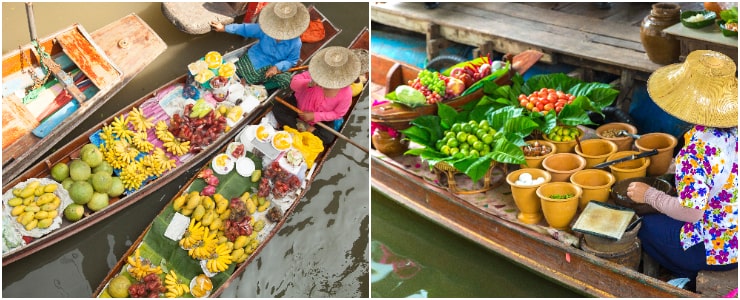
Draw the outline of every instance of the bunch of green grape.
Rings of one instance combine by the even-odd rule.
[[[443,78],[444,76],[439,74],[439,72],[433,72],[425,69],[420,71],[414,80],[409,81],[409,85],[418,90],[425,96],[428,104],[432,104],[441,102],[446,94],[446,83]]]
[[[436,149],[446,155],[457,157],[466,157],[477,158],[485,155],[489,153],[493,147],[496,130],[490,127],[487,121],[483,120],[479,122],[472,120],[465,122],[459,122],[452,125],[450,129],[444,132],[444,137],[436,143]]]

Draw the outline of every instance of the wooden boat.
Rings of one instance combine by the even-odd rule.
[[[163,2],[161,7],[162,13],[171,23],[181,31],[190,34],[205,34],[211,31],[210,22],[217,21],[226,24],[234,23],[238,17],[243,16],[248,10],[248,2]]]
[[[55,106],[50,103],[62,90],[59,84],[45,89],[38,98],[27,106],[22,104],[22,95],[15,94],[34,85],[34,77],[43,77],[38,54],[31,43],[3,56],[3,148],[2,163],[3,174],[2,183],[6,185],[35,163],[82,121],[88,117],[119,91],[167,48],[163,40],[138,15],[130,14],[97,30],[89,35],[81,25],[76,24],[40,40],[39,44],[63,67],[70,69],[79,69],[93,84],[84,92],[88,99],[80,104],[75,99],[61,109],[77,108],[58,125],[45,128],[38,136],[31,132],[39,125],[41,113],[50,106]],[[20,125],[16,127],[11,120]],[[32,71],[38,75],[31,76]]]
[[[373,53],[372,58],[373,82],[385,82],[373,89],[374,99],[384,99],[387,93],[394,91],[397,86],[402,85],[416,78],[420,69]],[[420,116],[436,114],[437,105],[429,105],[413,108],[397,103],[390,102],[385,104],[375,105],[371,108],[371,121],[383,125],[399,130],[405,129],[411,126],[409,122]],[[526,50],[514,56],[507,55],[511,64],[510,70],[502,76],[493,81],[501,85],[510,83],[512,72],[523,74],[541,58],[544,53],[534,50]],[[479,89],[472,93],[444,101],[443,103],[459,109],[464,105],[483,96],[483,89]]]
[[[200,153],[182,156],[177,167],[168,171],[137,190],[119,198],[112,198],[109,205],[103,209],[93,213],[87,211],[85,217],[73,223],[66,220],[62,221],[61,227],[41,237],[33,239],[25,245],[14,249],[3,254],[3,266],[7,265],[54,244],[99,222],[144,198],[148,195],[156,191],[171,180],[178,177],[188,170],[201,164],[206,160],[225,143],[233,139],[243,126],[245,126],[265,108],[264,104],[269,101],[269,96],[251,115],[244,117],[227,132],[223,134],[209,146],[204,148]],[[111,124],[116,117],[125,114],[147,103],[155,103],[177,89],[183,90],[189,76],[185,74],[169,82],[147,95],[135,101],[115,114],[102,121],[68,144],[61,147],[56,151],[3,186],[3,195],[17,185],[30,179],[39,178],[50,178],[52,166],[60,162],[67,162],[80,157],[80,150],[85,144],[90,143],[89,137],[107,124]],[[301,59],[298,65],[303,65],[316,52],[328,44],[341,30],[333,26],[328,19],[324,18],[325,22],[325,28],[330,28],[324,40],[314,43],[304,43],[301,52]],[[223,55],[225,61],[236,61],[253,43]],[[317,14],[322,15],[312,5],[310,9]]]
[[[172,220],[175,214],[173,206],[178,197],[187,195],[194,191],[200,191],[206,184],[196,176],[191,178],[163,209],[155,219],[138,238],[96,289],[92,296],[98,297],[107,296],[107,288],[112,279],[124,273],[130,276],[124,269],[128,270],[128,258],[139,253],[143,259],[145,251],[153,256],[158,255],[177,261],[177,267],[171,265],[167,267],[177,269],[178,277],[188,279],[181,282],[186,283],[199,274],[203,272],[197,261],[189,257],[186,251],[182,251],[177,242],[159,234],[163,233]],[[227,270],[219,273],[212,277],[213,289],[207,296],[212,297],[218,297],[229,285],[232,281],[240,277],[250,263],[264,248],[269,241],[281,228],[310,188],[312,183],[327,160],[328,155],[339,139],[337,138],[328,145],[324,149],[317,157],[312,167],[306,170],[298,170],[299,174],[304,171],[305,179],[299,189],[293,194],[278,198],[271,194],[267,199],[273,203],[280,203],[279,208],[282,212],[282,217],[277,222],[266,221],[264,214],[256,213],[251,215],[258,221],[262,220],[269,224],[254,238],[259,241],[259,245],[252,253],[248,254],[248,258],[239,264],[231,264]],[[224,188],[219,187],[216,192],[229,199],[240,196],[245,191],[249,191],[252,186],[256,187],[256,183],[244,182],[249,180],[241,179],[237,189],[234,185]],[[353,41],[349,48],[369,50],[369,33],[366,26]],[[362,92],[353,98],[352,104],[344,119],[348,120],[357,102],[363,97],[368,84],[364,84]],[[156,251],[155,243],[169,246],[172,253],[165,253],[151,254]],[[205,170],[213,170],[210,163],[199,170],[198,175]],[[254,118],[252,124],[258,124],[261,118]],[[263,111],[260,117],[267,115],[271,109]],[[187,261],[180,260],[178,256],[185,256]],[[221,152],[227,151],[228,147],[222,147]],[[240,176],[232,171],[230,176]],[[149,257],[153,261],[157,261],[156,257]],[[191,265],[190,269],[180,266]],[[339,131],[346,127],[346,121]],[[154,239],[166,241],[152,242]],[[179,273],[187,269],[187,274]],[[235,193],[226,194],[236,189]],[[258,157],[253,159],[261,161]]]
[[[426,164],[417,157],[407,156],[389,156],[373,149],[371,153],[372,172],[371,177],[372,188],[404,207],[454,232],[543,276],[586,295],[597,297],[643,298],[648,297],[702,297],[698,294],[675,287],[663,281],[646,275],[626,266],[577,248],[579,241],[577,237],[537,225],[528,225],[517,220],[516,215],[517,210],[508,184],[502,184],[488,192],[469,195],[453,193],[436,182],[437,177]],[[373,93],[386,93],[381,88],[389,84],[384,80],[407,73],[392,69],[388,74],[372,74]],[[502,182],[506,173],[498,166],[491,181]],[[409,68],[401,64],[396,64],[397,68]],[[374,68],[377,56],[373,56]]]

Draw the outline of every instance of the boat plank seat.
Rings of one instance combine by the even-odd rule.
[[[244,15],[248,6],[243,2],[164,2],[161,7],[162,11],[166,18],[172,22],[175,27],[184,32],[190,34],[204,34],[211,31],[210,25],[210,21],[217,21],[226,24],[234,23],[237,17]]]
[[[724,296],[734,289],[738,288],[738,269],[727,271],[700,271],[697,276],[696,289],[697,293],[702,294],[702,297],[719,298]]]

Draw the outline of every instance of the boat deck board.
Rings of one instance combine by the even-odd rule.
[[[479,47],[481,52],[517,53],[527,49],[535,49],[546,53],[541,61],[553,63],[560,62],[589,67],[595,70],[619,75],[628,70],[637,79],[646,80],[650,73],[662,66],[649,60],[640,41],[640,22],[651,10],[651,3],[612,3],[612,8],[607,10],[598,9],[594,3],[442,3],[438,9],[430,10],[417,3],[385,3],[373,5],[371,15],[372,21],[394,27],[427,35],[428,41],[434,42],[441,39]],[[681,3],[683,9],[697,8],[698,3]]]

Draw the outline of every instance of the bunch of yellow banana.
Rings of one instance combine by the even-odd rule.
[[[215,251],[217,247],[217,232],[212,230],[209,234],[209,228],[204,226],[204,232],[202,241],[200,243],[196,243],[192,249],[188,250],[188,254],[195,259],[205,259],[211,256]]]
[[[162,169],[165,171],[172,169],[176,167],[176,160],[169,157],[162,148],[155,148],[153,152],[149,155],[160,161]]]
[[[150,142],[147,140],[148,136],[146,131],[135,132],[132,138],[132,143],[139,151],[147,153],[153,150],[154,149],[154,145]]]
[[[186,141],[182,142],[177,139],[173,139],[172,141],[164,142],[163,146],[165,147],[167,151],[175,155],[180,156],[181,156],[187,153],[190,149],[190,141]]]
[[[104,156],[106,160],[115,168],[122,168],[124,165],[129,164],[134,161],[139,154],[139,150],[128,142],[124,140],[116,140],[104,146]]]
[[[150,174],[147,174],[145,169],[142,165],[141,161],[135,161],[126,165],[122,166],[122,170],[120,174],[120,178],[122,182],[125,189],[133,189],[135,190],[141,187],[143,181],[147,179]]]
[[[116,139],[113,132],[113,127],[108,125],[102,127],[101,134],[99,135],[100,139],[105,143],[102,144],[106,145],[110,145]]]
[[[178,278],[174,271],[175,270],[171,270],[165,275],[165,279],[164,281],[167,292],[165,293],[165,297],[170,298],[175,298],[180,297],[186,293],[189,293],[189,288],[188,284],[181,283]]]
[[[129,129],[128,124],[129,119],[125,116],[121,115],[113,119],[115,120],[111,123],[112,129],[112,133],[113,133],[123,140],[130,141],[133,135],[133,131]]]
[[[152,176],[160,176],[165,170],[162,165],[162,162],[155,157],[151,155],[146,155],[139,161],[144,169],[146,174]]]
[[[155,129],[155,136],[163,142],[166,142],[173,141],[175,138],[173,134],[169,131],[168,126],[165,121],[160,121],[156,124]]]
[[[154,126],[153,121],[152,123],[153,118],[146,118],[143,113],[143,111],[139,108],[133,108],[128,116],[129,122],[133,125],[135,130],[140,131],[145,131]]]
[[[198,221],[197,223],[195,219],[191,219],[190,223],[187,230],[182,237],[179,242],[180,246],[186,249],[191,249],[195,247],[198,243],[202,241],[205,233],[205,229]]]
[[[139,281],[143,280],[143,278],[150,274],[161,274],[162,270],[160,266],[153,267],[151,263],[147,261],[145,262],[141,259],[140,254],[139,248],[137,248],[134,255],[127,258],[127,261],[130,266],[128,269],[128,272]]]
[[[224,244],[220,244],[216,247],[215,251],[210,258],[206,261],[206,266],[209,271],[213,273],[222,272],[229,268],[228,267],[233,261],[231,254],[231,250],[225,242]]]
[[[58,215],[57,209],[61,203],[61,199],[54,193],[57,188],[57,184],[42,184],[38,181],[32,181],[23,188],[14,188],[11,193],[15,196],[8,201],[8,205],[12,207],[11,216],[17,217],[16,221],[23,225],[28,231],[38,228],[42,229],[47,228],[53,223],[53,219]]]

